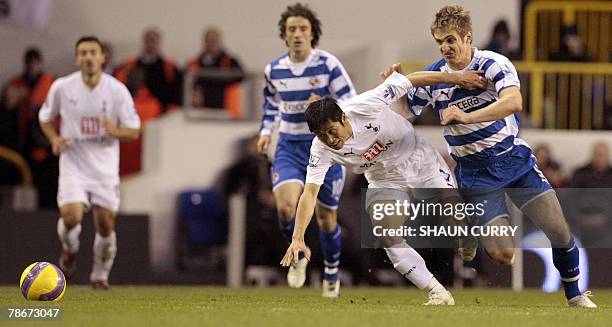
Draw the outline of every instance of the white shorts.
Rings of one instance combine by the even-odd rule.
[[[60,179],[58,187],[57,202],[59,207],[72,203],[83,203],[88,208],[94,205],[96,205],[112,211],[117,212],[119,208],[120,200],[120,194],[119,185],[91,184],[81,183],[71,180],[62,180]]]

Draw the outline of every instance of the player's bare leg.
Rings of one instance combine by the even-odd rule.
[[[90,276],[90,280],[95,288],[108,289],[108,277],[112,268],[117,249],[116,240],[115,227],[116,213],[108,209],[98,206],[93,206],[94,221],[96,232],[93,249],[94,258],[92,272]]]
[[[480,237],[480,243],[492,260],[497,263],[503,265],[513,265],[515,258],[515,252],[513,240],[511,236],[492,236],[490,237]],[[509,220],[503,217],[490,221],[486,226],[509,226]]]
[[[574,307],[597,308],[596,304],[589,299],[590,292],[581,293],[578,287],[578,280],[580,276],[579,268],[579,250],[576,246],[556,195],[552,190],[543,194],[534,200],[523,206],[522,210],[547,236],[551,243],[554,265],[559,271],[561,275],[566,297],[569,306]]]
[[[320,231],[319,237],[324,258],[324,269],[323,288],[322,297],[335,298],[339,296],[340,287],[339,272],[339,267],[341,251],[341,231],[340,227],[337,223],[337,210],[324,206],[319,203],[315,208],[318,226]]]
[[[279,223],[283,236],[288,243],[291,243],[293,228],[297,206],[302,190],[302,184],[295,182],[289,182],[279,186],[274,190],[274,194],[276,202],[279,219]],[[293,288],[301,288],[304,284],[306,280],[306,271],[308,260],[305,255],[301,255],[297,263],[291,265],[288,270],[287,279],[288,285]]]
[[[381,239],[384,248],[391,262],[396,270],[421,290],[427,290],[429,299],[424,305],[454,305],[455,303],[451,293],[446,290],[426,267],[425,261],[417,251],[408,245],[404,239],[400,236],[386,236]],[[385,229],[396,229],[404,225],[405,217],[404,216],[386,216],[381,220],[372,219],[373,226],[381,226]],[[376,201],[368,208],[371,215],[374,204],[389,204],[393,205],[397,201],[393,200],[391,201]]]
[[[84,203],[71,203],[60,206],[60,217],[57,224],[57,231],[59,239],[62,245],[62,250],[59,261],[59,265],[67,278],[71,278],[76,273],[76,256],[78,252],[80,244],[79,237],[81,230],[81,224],[83,217],[84,207]]]

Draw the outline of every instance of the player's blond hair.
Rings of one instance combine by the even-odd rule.
[[[435,15],[434,20],[431,25],[431,34],[438,30],[447,31],[457,31],[461,37],[465,37],[467,33],[472,31],[472,23],[469,11],[465,10],[461,5],[448,5],[441,8]]]

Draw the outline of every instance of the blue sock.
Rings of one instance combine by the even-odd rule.
[[[319,231],[319,237],[322,251],[324,259],[324,279],[328,281],[336,281],[338,278],[338,269],[340,261],[341,247],[341,229],[338,224],[333,231],[328,233],[323,231]]]
[[[572,236],[567,246],[563,248],[552,248],[553,262],[555,266],[560,273],[565,293],[566,298],[570,299],[581,294],[578,285],[578,281],[580,273],[579,268],[579,249],[575,244],[573,236]]]
[[[279,216],[278,221],[278,225],[282,235],[286,242],[289,244],[291,243],[295,222],[295,218],[294,218],[287,222],[282,219]],[[299,259],[301,259],[305,256],[303,252],[299,252]]]

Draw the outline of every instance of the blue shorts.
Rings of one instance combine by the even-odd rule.
[[[534,200],[545,193],[553,190],[550,184],[535,163],[535,159],[529,151],[529,156],[512,154],[507,155],[488,162],[482,162],[482,166],[459,164],[455,170],[461,194],[466,202],[481,206],[484,210],[475,222],[479,225],[485,225],[498,218],[509,219],[509,213],[506,203],[506,194],[521,209]]]
[[[304,186],[312,141],[288,141],[281,138],[278,143],[275,154],[275,158],[271,170],[271,177],[274,190],[284,183],[295,182],[303,184]],[[333,209],[337,208],[344,184],[345,178],[345,168],[337,164],[329,168],[318,195],[318,203],[326,207]]]

